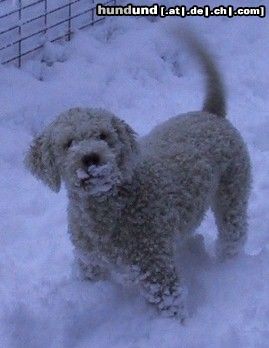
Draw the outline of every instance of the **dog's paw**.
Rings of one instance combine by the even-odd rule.
[[[160,304],[159,309],[160,315],[165,318],[173,318],[179,320],[182,324],[186,324],[186,322],[188,318],[188,312],[187,312],[185,304],[175,304],[174,302],[174,304],[167,306],[163,304]]]
[[[177,290],[170,294],[164,294],[161,298],[160,304],[159,302],[158,304],[158,308],[160,312],[160,313],[163,317],[174,318],[180,320],[181,323],[184,324],[186,323],[188,317],[188,313],[186,305],[186,289],[182,288],[178,288]]]
[[[244,250],[243,245],[242,243],[230,242],[225,242],[217,240],[215,247],[215,251],[216,257],[217,262],[222,263],[230,259],[238,258],[239,257],[243,255],[244,255]]]
[[[151,304],[155,305],[159,312],[162,317],[178,319],[181,323],[185,323],[188,317],[188,312],[186,307],[186,303],[187,289],[182,287],[174,286],[172,290],[168,287],[163,287],[159,284],[148,284],[144,288],[143,295],[147,300]]]
[[[190,253],[194,255],[198,258],[201,258],[208,259],[208,255],[206,250],[205,243],[203,235],[199,234],[197,234],[192,236],[191,236],[187,239],[186,244],[187,248]]]

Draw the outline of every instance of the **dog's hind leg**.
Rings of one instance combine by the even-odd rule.
[[[218,236],[216,244],[216,252],[219,260],[224,260],[234,256],[241,252],[247,237],[247,209],[250,186],[250,166],[248,156],[244,156],[243,158],[237,158],[229,167],[221,177],[213,202],[212,207],[218,229]]]

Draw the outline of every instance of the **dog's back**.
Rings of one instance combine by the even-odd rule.
[[[219,233],[217,244],[218,254],[220,258],[232,256],[238,253],[246,239],[247,225],[247,204],[250,188],[250,162],[248,152],[241,135],[225,117],[226,113],[226,102],[224,86],[221,75],[214,60],[204,45],[200,43],[193,34],[187,33],[184,39],[202,66],[205,75],[206,93],[202,111],[186,113],[172,118],[155,128],[145,137],[141,139],[142,156],[144,163],[150,162],[152,167],[157,163],[163,163],[163,169],[159,177],[165,179],[165,173],[169,173],[172,178],[173,186],[171,190],[178,193],[174,196],[174,204],[183,213],[185,226],[197,226],[210,204],[214,212]]]

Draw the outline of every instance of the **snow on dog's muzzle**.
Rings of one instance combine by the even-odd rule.
[[[120,183],[120,176],[118,171],[112,163],[107,163],[102,165],[97,165],[93,164],[89,166],[85,169],[79,168],[76,172],[77,178],[79,179],[80,185],[83,189],[88,191],[89,194],[94,195],[100,195],[109,191],[118,184]]]
[[[94,196],[109,195],[113,194],[121,182],[122,178],[121,171],[117,163],[117,159],[116,155],[104,141],[91,141],[83,140],[72,147],[67,160],[69,164],[67,172],[70,173],[70,181],[74,189],[84,195],[90,195]]]

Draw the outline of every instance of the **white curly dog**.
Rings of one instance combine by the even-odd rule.
[[[218,229],[217,254],[220,259],[234,256],[241,251],[246,239],[247,225],[247,204],[250,186],[250,162],[246,147],[239,133],[225,117],[225,100],[223,84],[215,64],[203,45],[193,37],[189,36],[190,47],[198,58],[205,73],[207,92],[202,111],[192,112],[174,117],[153,129],[148,135],[138,141],[132,128],[113,114],[103,109],[81,108],[73,108],[63,113],[38,136],[34,140],[24,160],[30,172],[56,192],[60,190],[61,180],[65,183],[69,200],[68,213],[70,237],[75,247],[76,260],[82,273],[86,278],[94,280],[101,279],[112,273],[127,274],[131,280],[138,284],[142,294],[164,314],[168,316],[174,316],[184,321],[187,315],[185,293],[180,272],[175,269],[175,236],[183,238],[190,236],[200,223],[209,207],[213,209]]]

